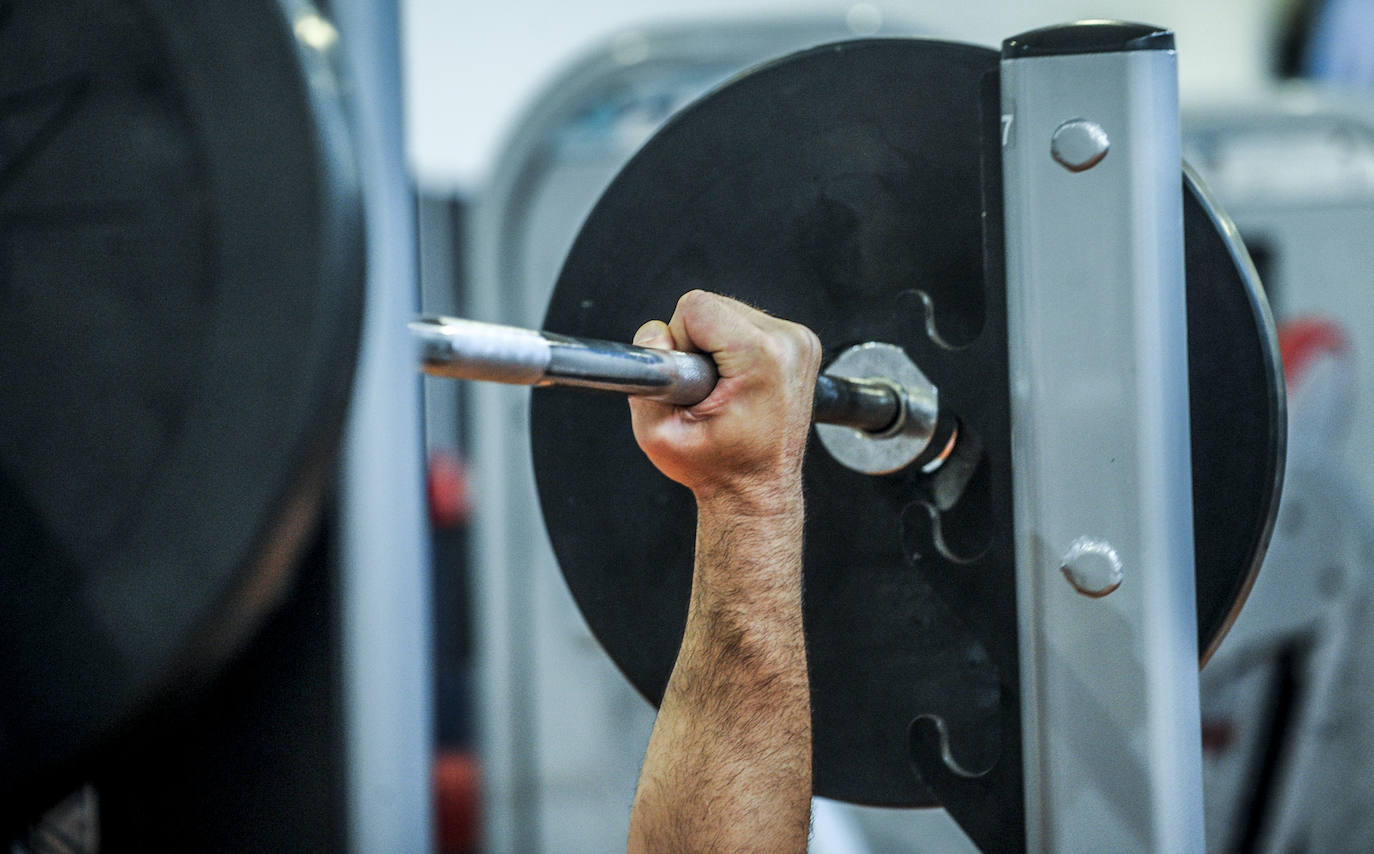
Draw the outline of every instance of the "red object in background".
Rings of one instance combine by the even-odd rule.
[[[1279,347],[1286,382],[1290,388],[1296,386],[1312,362],[1323,355],[1345,356],[1349,347],[1345,333],[1336,323],[1322,318],[1306,317],[1283,322],[1278,331]]]
[[[441,854],[472,854],[477,851],[480,838],[480,794],[481,782],[480,765],[474,755],[459,751],[440,751],[435,760],[433,770],[434,803],[438,849]]]
[[[1215,720],[1203,719],[1202,724],[1202,737],[1201,741],[1204,752],[1220,753],[1229,749],[1236,740],[1237,730],[1236,724],[1230,720]]]
[[[454,528],[466,523],[472,509],[472,501],[465,466],[457,454],[449,451],[436,450],[429,457],[427,475],[427,495],[430,518],[436,528]]]

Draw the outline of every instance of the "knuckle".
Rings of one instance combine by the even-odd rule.
[[[765,361],[771,365],[781,367],[786,365],[794,359],[793,346],[786,336],[772,334],[759,336],[759,349]]]
[[[708,301],[711,296],[708,292],[700,289],[693,289],[682,294],[678,301],[677,306],[680,310],[691,310],[698,309]]]
[[[774,351],[779,361],[791,366],[809,368],[818,364],[821,352],[819,339],[812,330],[800,324],[789,322],[776,333],[768,338],[775,343]]]
[[[821,342],[815,332],[804,326],[800,326],[803,342],[803,349],[806,363],[813,368],[818,366],[822,352]]]

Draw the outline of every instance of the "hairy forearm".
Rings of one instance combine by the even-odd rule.
[[[630,852],[766,851],[804,852],[808,835],[811,774],[810,710],[801,605],[802,499],[798,485],[786,489],[765,507],[743,507],[728,498],[700,501],[693,589],[683,641],[650,742],[632,814]]]

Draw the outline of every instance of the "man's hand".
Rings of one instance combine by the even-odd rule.
[[[649,744],[631,817],[630,852],[805,852],[808,832],[811,785],[810,709],[801,602],[801,561],[804,512],[800,477],[821,348],[813,332],[723,297],[694,290],[682,297],[670,322],[650,321],[634,338],[640,346],[705,351],[715,359],[720,379],[709,398],[694,407],[682,408],[631,399],[635,437],[656,467],[694,492],[698,508],[695,566],[686,629]]]
[[[671,322],[649,321],[635,334],[635,345],[709,353],[717,365],[720,380],[709,398],[695,406],[684,408],[630,398],[635,437],[648,457],[666,476],[692,489],[699,502],[736,501],[740,510],[768,510],[780,491],[799,484],[802,459],[810,425],[812,401],[821,350],[817,337],[806,327],[776,318],[731,299],[699,290],[681,296]]]

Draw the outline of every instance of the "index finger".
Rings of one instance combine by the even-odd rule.
[[[713,355],[723,378],[730,375],[722,355],[756,340],[762,331],[763,321],[772,320],[767,314],[731,298],[699,290],[694,290],[682,295],[668,324],[673,339],[680,348],[697,350]]]

